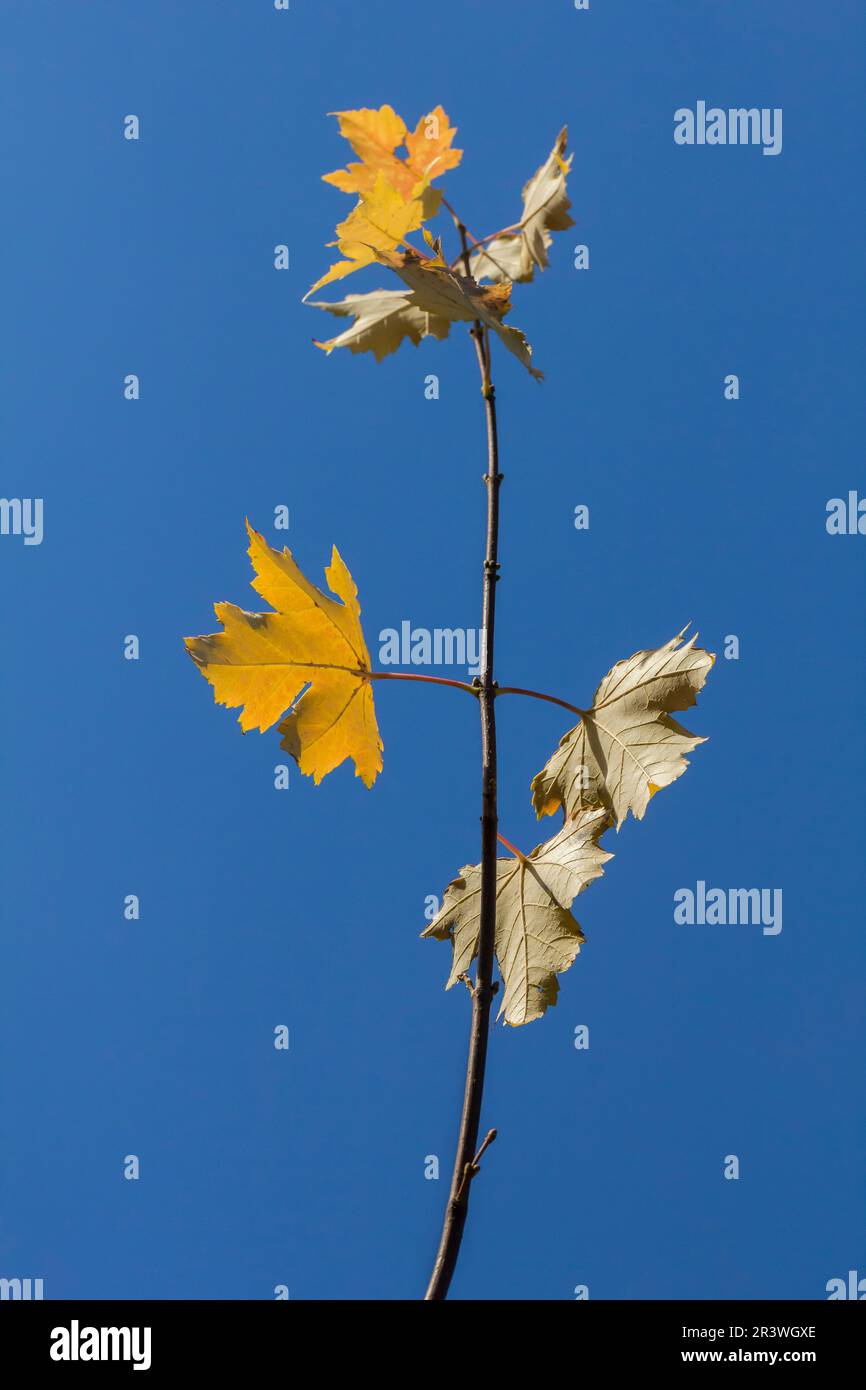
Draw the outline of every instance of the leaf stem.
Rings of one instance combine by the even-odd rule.
[[[358,669],[352,673],[373,680],[399,680],[431,683],[458,688],[478,697],[481,690],[480,684],[460,681],[448,678],[403,672],[378,672]],[[516,687],[501,687],[494,683],[493,695],[498,698],[503,695],[520,695],[551,703],[566,709],[585,718],[588,711],[552,695],[526,688]]]
[[[463,246],[463,250],[461,254],[468,259],[468,254],[467,237],[475,245],[481,243],[467,227],[443,193],[441,203],[451,215],[456,227],[461,235]]]
[[[461,1121],[451,1186],[439,1246],[426,1296],[427,1301],[445,1300],[457,1261],[468,1212],[471,1184],[481,1152],[477,1147],[488,1044],[490,1011],[494,990],[493,977],[496,912],[498,818],[494,663],[495,597],[499,571],[498,555],[500,474],[495,393],[490,377],[489,344],[478,321],[472,329],[481,375],[487,428],[488,460],[484,479],[487,495],[486,543],[483,570],[482,627],[486,634],[483,668],[477,689],[480,704],[482,755],[481,874],[480,914],[475,983],[472,993],[472,1018]],[[469,274],[469,250],[466,229],[454,216],[463,249],[464,266]]]
[[[520,695],[548,702],[564,708],[582,717],[586,717],[587,711],[557,697],[530,689],[517,687],[498,687],[496,691],[497,697],[504,695]]]
[[[513,229],[509,227],[481,238],[475,237],[462,221],[453,207],[443,195],[442,204],[451,215],[461,240],[461,253],[449,267],[453,270],[458,262],[462,261],[465,275],[471,278],[471,270],[468,241],[471,240],[474,247],[480,247],[499,236]],[[504,269],[488,252],[487,257],[507,279],[510,279]],[[480,323],[474,326],[480,331]],[[514,228],[519,228],[520,224],[514,224]]]
[[[366,679],[375,680],[397,680],[430,683],[461,689],[477,697],[479,693],[479,688],[470,683],[442,677],[403,672],[359,671],[355,673],[361,675]]]
[[[508,234],[519,232],[522,228],[523,223],[515,223],[502,228],[483,237],[475,240],[475,246],[482,246],[491,241]]]
[[[522,852],[500,833],[497,836],[498,841],[510,851],[515,857],[521,861],[525,861],[527,857]]]
[[[496,239],[512,233],[516,235],[521,229],[521,224],[517,223],[501,229],[478,239],[473,239],[475,249],[479,249]],[[498,262],[494,256],[487,252],[486,257],[501,273],[505,279],[510,280],[511,278],[503,266]],[[471,274],[466,264],[462,251],[449,266],[452,271],[461,263],[466,274]]]

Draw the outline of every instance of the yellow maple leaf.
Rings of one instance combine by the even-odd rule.
[[[378,174],[383,174],[390,185],[407,200],[416,195],[419,183],[427,183],[460,163],[463,151],[450,148],[456,131],[441,105],[420,118],[414,132],[409,130],[402,118],[387,104],[377,110],[368,108],[332,113],[337,116],[341,133],[359,157],[360,163],[350,163],[346,169],[334,171],[323,176],[324,180],[345,192],[363,194],[373,190]],[[395,151],[404,143],[408,154],[402,159]],[[428,190],[428,217],[437,209],[431,203]]]
[[[419,229],[428,213],[422,196],[406,199],[388,183],[384,175],[379,172],[372,190],[361,194],[359,202],[346,219],[337,226],[338,239],[336,244],[346,259],[335,263],[308,291],[308,295],[325,285],[373,263],[378,252],[393,250],[409,232]]]
[[[448,116],[440,105],[427,115],[421,117],[415,131],[406,134],[405,143],[408,153],[407,166],[417,178],[431,180],[458,166],[462,159],[462,150],[452,148],[453,139],[456,134],[456,127],[450,127]]]
[[[384,173],[392,185],[403,177],[403,163],[395,154],[395,149],[404,141],[407,131],[405,123],[389,104],[377,110],[367,108],[331,113],[337,117],[341,134],[349,143],[361,162],[349,164],[348,168],[323,175],[323,180],[348,193],[364,193],[372,190],[379,172]]]
[[[348,758],[354,761],[357,776],[370,788],[382,766],[382,745],[376,721],[371,684],[366,674],[372,667],[362,631],[356,585],[335,547],[325,575],[330,589],[341,601],[325,594],[306,579],[287,548],[277,552],[247,523],[249,554],[256,576],[251,585],[276,611],[252,614],[228,602],[215,605],[215,614],[224,627],[221,633],[185,639],[187,650],[214,690],[215,702],[230,707],[242,706],[239,721],[243,730],[267,730],[289,711],[279,730],[284,734],[282,745],[295,758],[302,773],[312,775],[316,783]]]

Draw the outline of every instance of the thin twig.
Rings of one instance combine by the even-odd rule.
[[[443,196],[442,203],[450,213],[461,240],[461,253],[450,267],[453,271],[458,261],[462,261],[465,275],[471,278],[471,270],[468,241],[470,239],[475,247],[481,247],[486,243],[510,229],[506,229],[480,238],[475,237],[464,224],[455,210]],[[484,253],[486,257],[500,272],[508,280],[512,279],[507,272],[488,251]],[[480,325],[476,323],[476,328],[480,330]]]
[[[458,1197],[462,1197],[470,1181],[480,1170],[480,1160],[489,1145],[494,1142],[497,1136],[497,1129],[490,1129],[472,1162],[465,1166],[458,1193]]]
[[[500,474],[495,394],[490,377],[489,344],[478,321],[472,331],[481,372],[488,441],[488,465],[484,477],[487,493],[487,517],[483,585],[482,625],[486,638],[482,672],[478,686],[481,719],[482,755],[481,886],[475,984],[472,993],[472,1019],[460,1130],[449,1198],[445,1213],[440,1243],[425,1299],[442,1300],[446,1297],[457,1260],[467,1217],[471,1184],[468,1179],[477,1171],[477,1160],[487,1143],[476,1154],[487,1055],[490,1009],[494,991],[493,977],[497,874],[497,776],[494,663],[495,596],[499,570],[498,553]],[[468,275],[469,251],[465,227],[457,221]]]
[[[522,224],[514,224],[480,238],[472,238],[476,250],[499,238],[509,234],[518,234]],[[488,250],[483,252],[484,257],[494,266],[506,280],[511,281],[512,277],[496,258]],[[449,267],[453,272],[461,263],[467,276],[471,274],[470,266],[462,250]],[[457,220],[456,215],[452,212],[458,229],[462,224]],[[481,274],[485,273],[482,269]]]
[[[474,235],[462,220],[457,212],[443,194],[441,200],[442,206],[444,206],[451,215],[458,230],[462,229],[464,236],[463,241],[464,247],[464,251],[467,251],[465,238],[467,237],[475,245],[480,244],[480,239],[474,236]]]

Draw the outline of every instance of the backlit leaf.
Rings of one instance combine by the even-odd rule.
[[[379,173],[406,201],[412,198],[419,183],[425,184],[459,164],[463,152],[451,148],[456,129],[449,126],[448,118],[441,105],[419,120],[415,130],[410,132],[401,117],[386,105],[378,109],[363,109],[334,113],[338,119],[341,132],[361,161],[323,176],[325,181],[348,193],[364,193],[372,191]],[[396,151],[405,144],[405,154],[401,157]],[[429,206],[425,215],[433,216]]]
[[[547,252],[552,242],[552,232],[565,230],[575,224],[569,213],[571,205],[566,192],[566,181],[573,157],[564,158],[567,141],[567,128],[563,128],[548,158],[523,188],[523,210],[518,230],[494,238],[473,256],[471,263],[472,276],[477,280],[488,279],[498,282],[508,279],[519,282],[532,281],[535,267],[543,271],[549,265]]]
[[[439,254],[426,258],[409,246],[403,251],[384,249],[376,252],[376,259],[393,270],[412,291],[411,302],[437,316],[453,321],[480,321],[491,329],[536,379],[542,379],[542,373],[533,367],[531,361],[532,350],[523,333],[517,329],[506,325],[501,321],[510,309],[510,285],[482,286],[450,269]]]
[[[378,253],[393,249],[412,231],[419,228],[427,215],[422,197],[412,197],[408,201],[387,182],[384,175],[379,172],[372,191],[362,193],[359,202],[346,219],[337,226],[338,239],[336,244],[345,259],[336,263],[309,290],[307,296],[323,286],[348,275],[374,262]]]
[[[558,999],[558,975],[570,967],[585,939],[569,909],[575,897],[604,871],[602,865],[613,856],[599,847],[598,838],[610,822],[606,811],[594,810],[564,824],[558,834],[527,856],[497,859],[495,954],[505,986],[498,1016],[511,1026],[519,1026],[540,1017]],[[451,988],[469,968],[477,953],[480,922],[481,866],[466,866],[445,890],[442,908],[421,936],[452,941],[453,950],[452,970],[445,988]]]
[[[412,302],[412,296],[403,291],[378,290],[371,293],[346,296],[345,300],[334,302],[309,302],[311,307],[319,308],[340,317],[352,317],[355,321],[339,335],[326,341],[313,340],[329,354],[335,348],[348,347],[353,353],[372,351],[377,361],[394,352],[407,337],[415,346],[425,337],[446,338],[450,330],[450,321],[420,308]]]
[[[302,773],[311,774],[316,782],[350,757],[358,775],[369,788],[382,768],[382,745],[376,722],[371,683],[365,674],[372,668],[361,628],[356,586],[335,547],[325,575],[334,597],[324,594],[304,577],[287,548],[277,552],[247,523],[256,592],[277,611],[253,614],[226,602],[215,605],[216,618],[224,625],[221,633],[185,639],[188,652],[212,686],[217,704],[241,708],[239,721],[244,732],[254,729],[264,732],[289,711],[279,730],[285,735],[282,746],[294,756]]]
[[[598,805],[608,809],[618,828],[630,810],[640,820],[653,794],[680,777],[688,765],[685,755],[706,739],[689,734],[670,714],[693,706],[716,657],[695,646],[696,636],[681,646],[685,630],[659,649],[641,651],[614,666],[598,687],[591,707],[576,726],[565,735],[554,753],[532,782],[533,802],[539,818],[562,807],[567,819]]]

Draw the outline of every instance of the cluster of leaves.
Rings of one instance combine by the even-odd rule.
[[[423,337],[446,338],[452,322],[480,322],[497,335],[504,345],[538,380],[542,374],[532,366],[531,349],[523,333],[503,322],[510,309],[511,283],[532,281],[536,269],[546,269],[553,232],[573,226],[565,184],[571,161],[565,158],[567,132],[562,130],[547,159],[524,186],[521,219],[512,226],[473,242],[468,275],[462,255],[449,263],[427,225],[441,210],[444,195],[431,182],[460,163],[463,153],[451,146],[456,133],[441,106],[421,118],[413,130],[388,106],[337,113],[341,132],[359,158],[345,169],[325,175],[325,180],[345,192],[358,195],[357,205],[336,230],[341,258],[312,286],[308,294],[375,262],[393,271],[407,288],[350,295],[338,302],[312,301],[312,306],[354,321],[338,336],[316,344],[327,352],[344,347],[355,353],[369,351],[380,361],[407,339],[417,345]],[[405,238],[421,229],[428,250],[413,247]]]
[[[540,1017],[558,996],[557,976],[571,965],[585,937],[570,910],[573,901],[600,873],[611,854],[600,847],[600,836],[630,813],[641,820],[652,796],[685,772],[688,753],[704,740],[689,733],[671,716],[692,706],[715,658],[681,633],[659,649],[639,652],[614,666],[599,685],[593,700],[532,782],[533,805],[539,818],[562,811],[563,823],[557,834],[525,856],[519,852],[498,860],[495,950],[504,985],[500,1016],[513,1027]],[[254,589],[276,611],[253,614],[227,602],[214,607],[222,632],[185,640],[189,653],[212,686],[217,704],[240,708],[241,729],[265,731],[278,722],[284,748],[316,783],[348,758],[365,785],[371,787],[382,767],[382,748],[372,696],[372,668],[361,625],[357,588],[336,549],[325,575],[333,596],[323,593],[303,575],[288,549],[278,552],[248,525]],[[479,929],[481,868],[465,866],[445,890],[441,909],[422,935],[452,941],[453,957],[448,989],[466,973],[476,953]]]
[[[690,734],[671,715],[694,705],[715,658],[681,633],[657,650],[641,651],[614,666],[599,684],[591,704],[532,781],[533,804],[538,818],[563,810],[563,823],[557,834],[525,856],[519,852],[497,861],[496,955],[504,985],[499,1016],[514,1027],[538,1018],[558,999],[558,975],[570,967],[585,938],[570,909],[572,902],[603,870],[602,865],[613,856],[599,846],[600,837],[614,825],[618,829],[629,813],[642,820],[652,795],[681,776],[689,763],[685,755],[705,740]],[[452,941],[453,961],[447,989],[463,977],[475,955],[478,940],[481,872],[478,865],[464,867],[446,889],[440,911],[422,935]]]
[[[498,860],[495,950],[504,985],[500,1016],[513,1027],[532,1021],[557,1001],[559,975],[571,965],[585,937],[569,908],[612,856],[598,843],[603,834],[631,814],[641,820],[652,796],[684,773],[688,753],[704,739],[693,736],[671,716],[692,706],[715,658],[681,633],[659,649],[639,652],[614,666],[531,785],[537,817],[562,812],[562,827],[528,856],[519,851]],[[459,164],[463,153],[453,148],[454,129],[440,106],[410,130],[390,106],[338,113],[340,128],[358,159],[324,179],[359,200],[336,232],[341,257],[308,293],[374,263],[387,267],[403,282],[403,290],[381,290],[314,306],[354,321],[342,334],[317,346],[372,352],[378,361],[407,340],[447,337],[452,322],[477,321],[493,332],[536,378],[530,348],[520,330],[504,325],[513,281],[525,282],[547,266],[552,233],[572,226],[566,189],[566,131],[524,188],[520,222],[478,240],[452,264],[426,226],[445,202],[432,181]],[[335,548],[326,574],[330,595],[307,581],[287,548],[278,553],[248,524],[254,588],[274,611],[253,614],[226,602],[215,606],[222,632],[185,640],[189,653],[212,686],[217,703],[240,708],[241,729],[265,731],[278,723],[283,747],[316,783],[348,758],[368,788],[382,769],[382,748],[371,691],[374,674],[362,630],[356,585]],[[465,866],[445,891],[441,909],[422,935],[451,941],[454,957],[447,987],[464,977],[478,949],[482,868]],[[428,250],[412,247],[404,238],[421,228]]]

